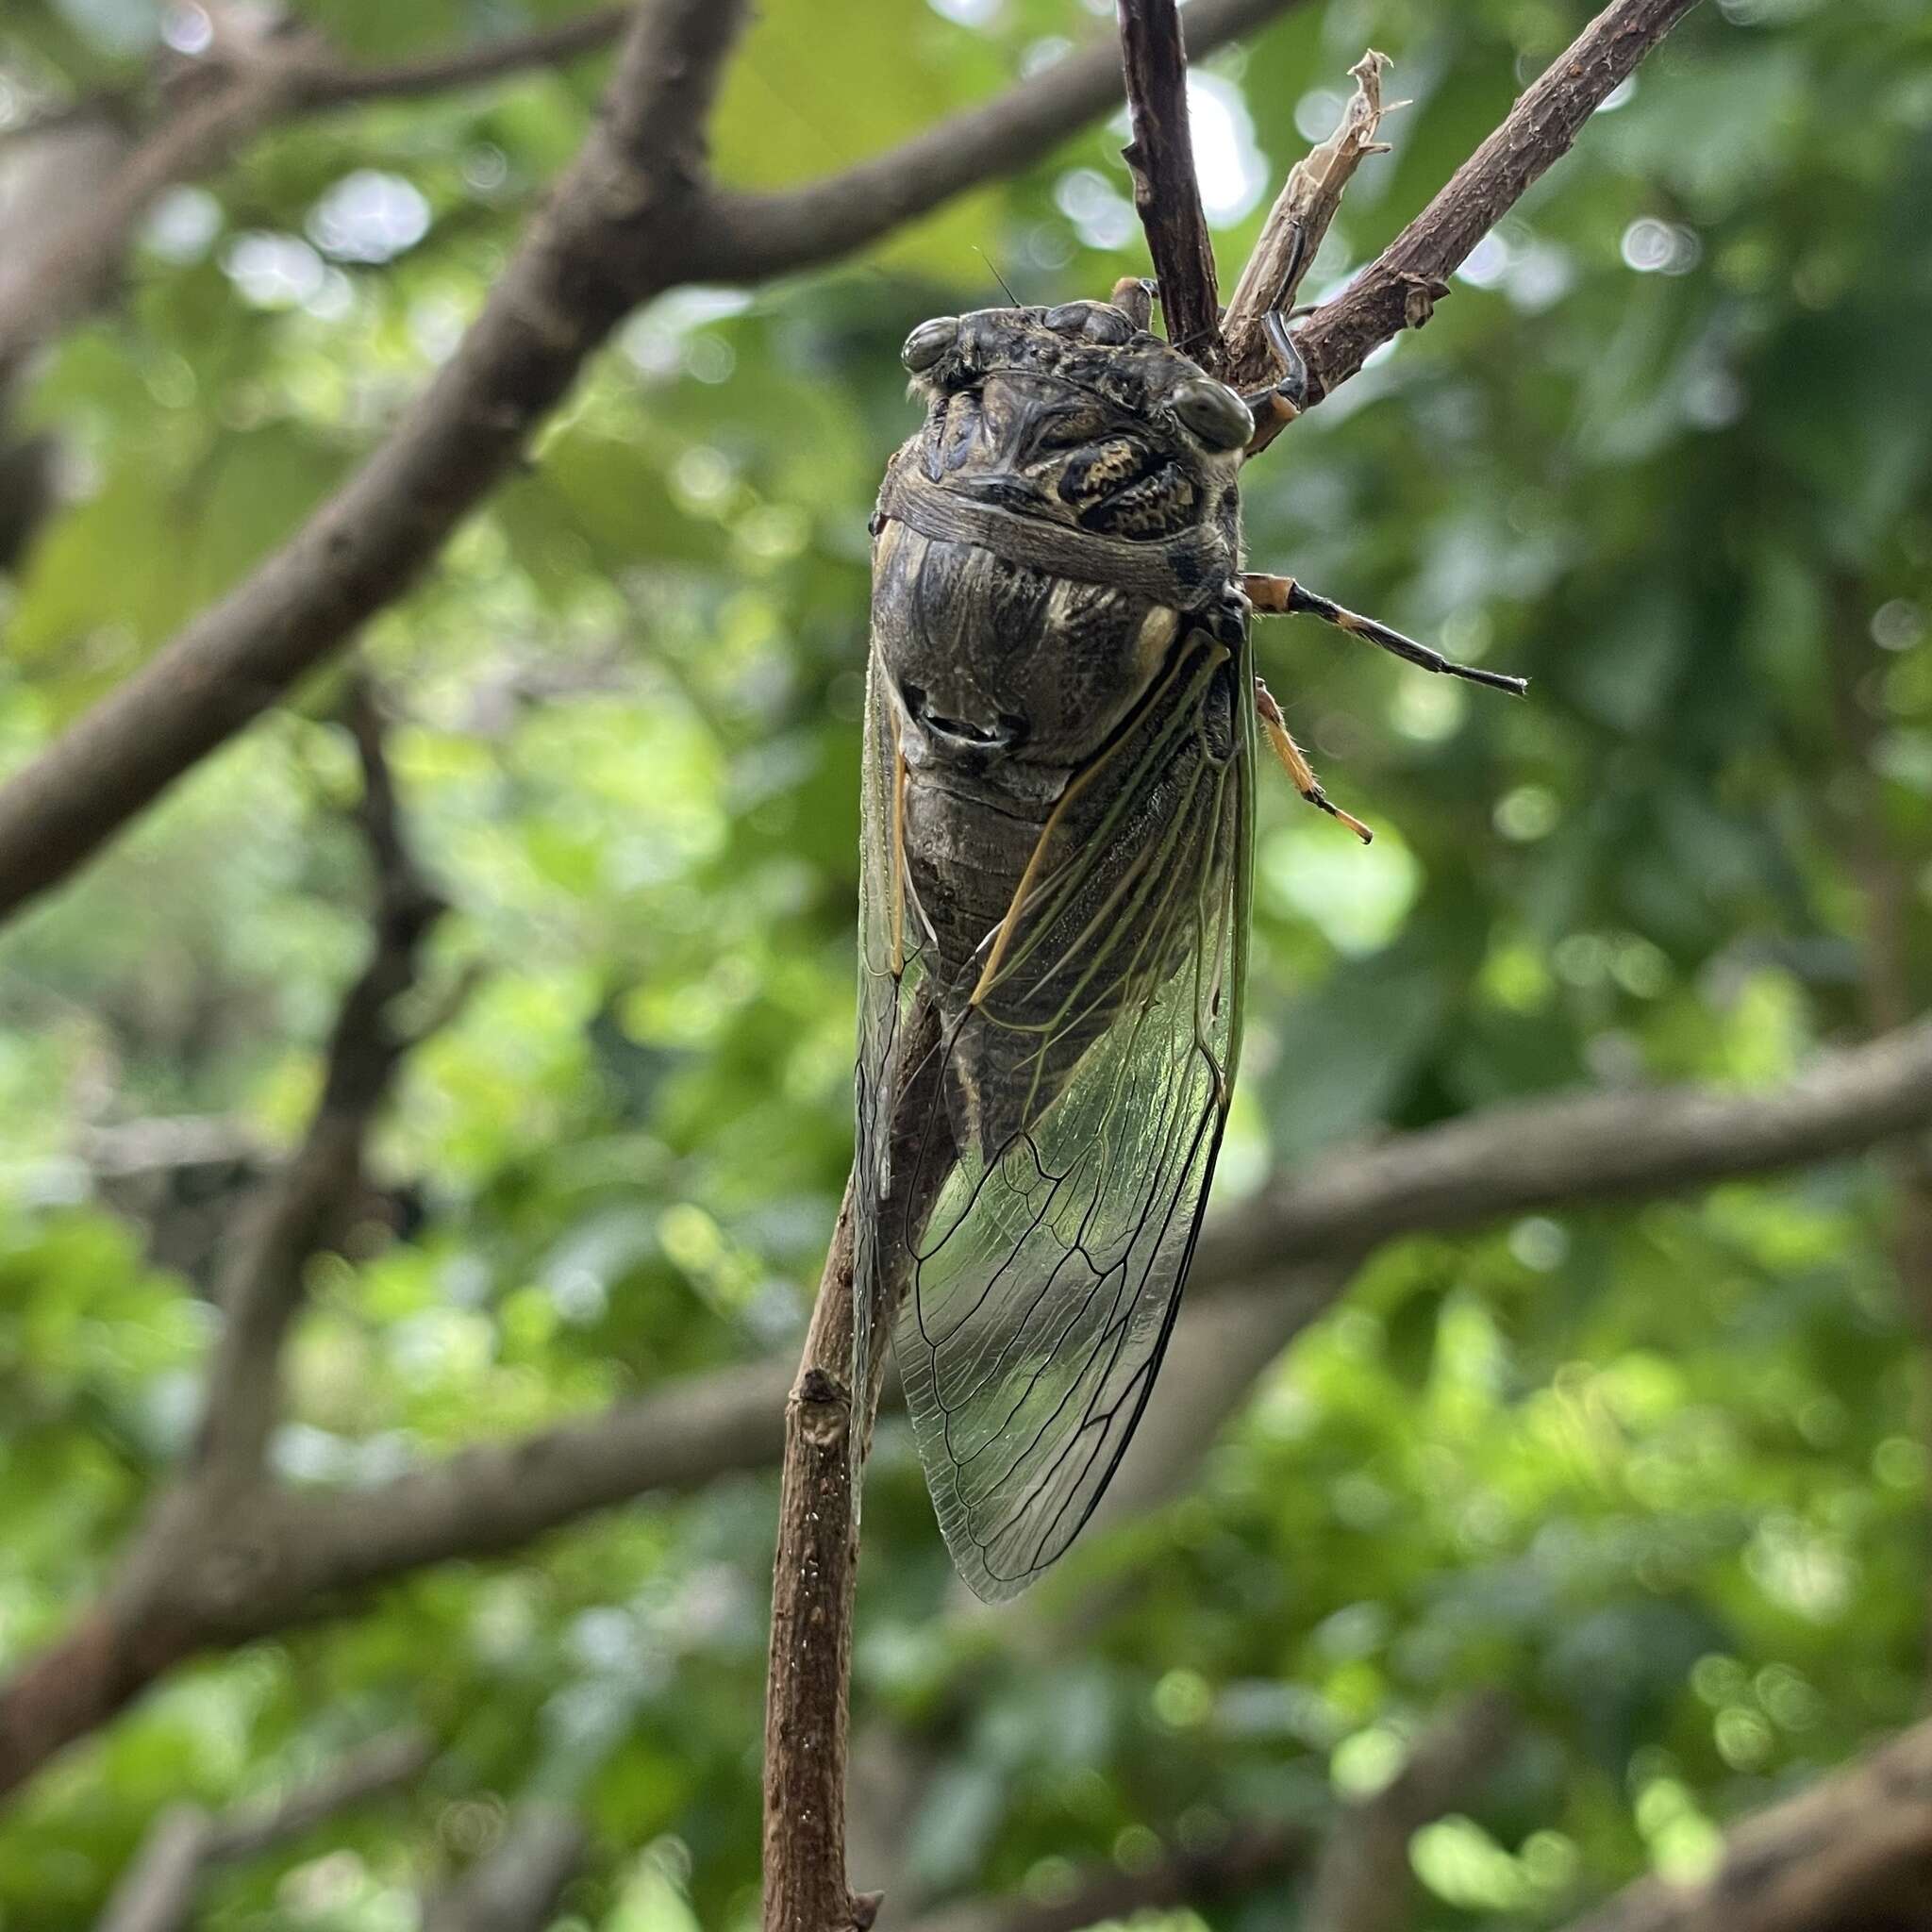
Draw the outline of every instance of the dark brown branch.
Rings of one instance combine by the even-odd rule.
[[[887,1284],[876,1306],[866,1307],[854,1275],[854,1182],[849,1188],[832,1238],[796,1380],[787,1402],[770,1638],[764,1750],[763,1817],[763,1932],[867,1932],[878,1909],[878,1894],[853,1894],[846,1871],[844,1828],[851,1647],[859,1546],[854,1472],[864,1463],[881,1394],[892,1317],[905,1282]],[[904,1249],[914,1246],[931,1207],[931,1191],[953,1158],[930,1144],[930,1121],[945,1118],[938,1101],[938,1013],[924,1004],[907,1024],[896,1061],[903,1089],[892,1153],[893,1188],[879,1208],[881,1227],[904,1227]],[[870,1322],[869,1381],[863,1388],[852,1387],[853,1340],[858,1322]]]
[[[211,1867],[259,1856],[368,1799],[414,1780],[430,1761],[433,1746],[423,1733],[407,1729],[380,1738],[350,1755],[320,1779],[276,1799],[241,1805],[216,1817],[192,1805],[172,1807],[158,1820],[117,1885],[96,1926],[96,1932],[188,1932],[200,1886]]]
[[[343,1000],[326,1052],[322,1094],[302,1143],[252,1208],[226,1258],[215,1295],[224,1314],[223,1335],[210,1372],[199,1457],[208,1472],[245,1482],[257,1473],[278,1404],[278,1368],[284,1338],[301,1302],[304,1273],[314,1256],[341,1232],[341,1216],[360,1191],[364,1146],[400,1063],[412,1043],[394,1023],[394,1003],[415,984],[419,955],[444,904],[416,870],[405,844],[378,717],[373,700],[358,688],[347,713],[361,764],[364,794],[358,816],[375,874],[376,898],[370,959]]]
[[[741,0],[662,0],[641,10],[626,42],[602,118],[458,348],[380,450],[293,538],[0,791],[0,916],[67,874],[199,758],[249,722],[409,584],[458,522],[508,467],[590,353],[634,303],[666,286],[689,231],[705,123],[725,54],[745,10]],[[281,83],[263,78],[258,85],[271,104]]]
[[[1135,205],[1152,258],[1168,339],[1212,371],[1221,361],[1217,269],[1193,160],[1187,90],[1187,56],[1176,0],[1116,0],[1123,69],[1133,137],[1123,154],[1131,174]]]
[[[552,1921],[559,1896],[581,1866],[589,1845],[583,1827],[573,1816],[553,1807],[533,1805],[520,1808],[510,1819],[500,1842],[457,1883],[429,1905],[424,1915],[423,1932],[541,1932]]]
[[[763,1872],[765,1932],[866,1932],[876,1915],[878,1899],[854,1897],[845,1872],[845,1770],[852,1622],[858,1556],[858,1526],[851,1488],[851,1447],[855,1404],[849,1374],[855,1315],[852,1198],[848,1188],[826,1259],[800,1370],[787,1402],[765,1720]]]
[[[0,1792],[22,1781],[64,1744],[101,1724],[149,1683],[193,1651],[240,1643],[352,1606],[358,1591],[436,1562],[505,1552],[591,1512],[654,1491],[688,1493],[722,1474],[772,1467],[783,1445],[787,1368],[768,1363],[694,1378],[621,1406],[601,1418],[474,1450],[352,1497],[247,1491],[215,1511],[166,1506],[114,1592],[0,1687]],[[1932,1021],[1820,1059],[1775,1092],[1718,1093],[1698,1087],[1635,1090],[1501,1109],[1335,1157],[1208,1226],[1169,1374],[1185,1373],[1191,1331],[1219,1322],[1218,1294],[1267,1308],[1264,1329],[1233,1324],[1227,1343],[1205,1357],[1175,1457],[1210,1435],[1242,1387],[1238,1368],[1257,1365],[1334,1301],[1354,1263],[1382,1241],[1419,1231],[1467,1228],[1509,1214],[1661,1194],[1845,1156],[1932,1124]],[[1119,1478],[1124,1497],[1140,1477],[1131,1455]],[[1142,1429],[1151,1445],[1161,1434],[1158,1411]]]
[[[1123,102],[1119,49],[1109,37],[1075,51],[982,107],[959,114],[858,165],[803,187],[765,192],[721,192],[713,198],[708,233],[694,239],[690,272],[695,279],[745,282],[824,262],[868,244],[968,189],[1042,160],[1081,126]],[[1194,0],[1188,9],[1188,43],[1197,58],[1247,33],[1307,0]]]
[[[451,53],[384,68],[314,64],[305,72],[296,108],[300,110],[320,110],[453,91],[540,68],[556,67],[611,46],[629,23],[636,8],[625,5],[600,8],[544,29],[500,38]]]
[[[1910,1932],[1932,1922],[1932,1724],[1922,1724],[1882,1748],[1740,1825],[1727,1836],[1723,1860],[1707,1878],[1687,1886],[1647,1877],[1573,1925],[1568,1932]]]
[[[74,871],[195,761],[251,722],[409,586],[457,524],[500,478],[592,351],[631,307],[688,278],[753,279],[830,258],[881,236],[962,190],[1048,152],[1076,125],[1120,97],[1112,47],[1073,57],[1001,98],[856,170],[790,194],[730,196],[700,182],[703,128],[726,52],[745,11],[743,0],[658,0],[640,11],[598,125],[452,358],[366,465],[278,551],[0,790],[0,921]],[[101,210],[142,208],[159,185],[214,164],[246,130],[279,112],[285,71],[259,68],[241,121],[229,90],[165,131],[167,146],[130,167]],[[1205,51],[1297,0],[1197,0],[1193,40]],[[75,245],[95,269],[119,252]],[[10,327],[0,307],[0,365]]]
[[[1316,310],[1295,332],[1310,375],[1310,401],[1320,400],[1358,370],[1370,352],[1406,328],[1422,326],[1448,288],[1447,278],[1516,200],[1572,145],[1589,117],[1690,8],[1696,0],[1620,0],[1604,9],[1521,97],[1500,126],[1483,142],[1418,217],[1338,296]],[[1233,379],[1263,381],[1273,373],[1263,345],[1250,338]]]
[[[253,42],[242,58],[210,62],[208,71],[175,76],[200,84],[142,141],[86,214],[38,253],[31,271],[0,303],[0,368],[6,368],[104,298],[121,271],[134,229],[162,191],[218,170],[244,142],[275,122],[378,100],[408,98],[481,83],[537,66],[552,66],[611,44],[632,15],[629,8],[613,6],[534,33],[512,36],[422,61],[364,70],[341,62],[312,33]],[[4,138],[40,138],[62,127],[118,120],[129,112],[126,95],[106,94],[69,104]]]

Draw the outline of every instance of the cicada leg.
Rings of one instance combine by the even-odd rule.
[[[1243,455],[1251,457],[1260,452],[1307,408],[1309,378],[1307,366],[1289,328],[1290,317],[1278,305],[1262,315],[1262,328],[1281,371],[1273,384],[1243,394],[1257,425]],[[1282,289],[1291,289],[1298,281],[1307,247],[1307,234],[1297,225],[1292,235],[1288,262],[1281,278]]]
[[[1243,454],[1250,458],[1267,447],[1280,431],[1295,421],[1307,406],[1309,375],[1306,362],[1289,329],[1287,315],[1275,308],[1264,315],[1261,326],[1281,365],[1281,374],[1274,384],[1243,394],[1257,425]]]
[[[1290,576],[1247,574],[1241,578],[1241,587],[1256,612],[1266,614],[1310,614],[1425,670],[1457,677],[1522,696],[1527,689],[1527,679],[1458,663],[1374,619],[1361,616],[1305,588]]]
[[[1123,310],[1136,328],[1144,330],[1151,329],[1153,304],[1157,291],[1155,282],[1151,278],[1127,276],[1118,280],[1109,298],[1112,304]]]
[[[1289,730],[1280,707],[1259,676],[1255,677],[1255,698],[1257,713],[1270,743],[1302,797],[1307,802],[1339,820],[1366,844],[1372,841],[1373,834],[1365,824],[1330,802],[1306,757]]]

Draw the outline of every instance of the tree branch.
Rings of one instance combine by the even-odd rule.
[[[363,468],[274,555],[0,791],[0,917],[73,870],[188,767],[254,718],[404,589],[512,460],[591,351],[633,304],[669,285],[691,225],[704,126],[726,51],[745,10],[743,0],[659,0],[641,11],[625,42],[602,117],[453,357]],[[255,84],[272,100],[282,82],[263,76]]]
[[[284,1498],[263,1478],[263,1453],[278,1407],[281,1347],[301,1303],[306,1266],[335,1235],[358,1191],[365,1141],[401,1060],[415,1041],[394,1029],[392,1003],[414,984],[417,956],[442,906],[408,860],[375,707],[358,687],[347,708],[364,775],[358,819],[373,858],[377,885],[371,959],[344,997],[325,1057],[322,1092],[303,1141],[249,1212],[223,1269],[217,1297],[225,1319],[208,1375],[203,1423],[192,1461],[153,1507],[108,1592],[60,1642],[29,1663],[0,1690],[0,1791],[69,1742],[105,1721],[146,1684],[220,1630],[235,1631],[258,1607],[258,1594],[278,1569],[286,1573]]]
[[[541,67],[555,67],[607,48],[617,40],[633,18],[634,7],[622,5],[600,8],[545,29],[504,37],[441,56],[379,69],[314,64],[304,75],[296,110],[322,110],[453,91]]]
[[[849,173],[787,195],[726,195],[700,182],[703,127],[745,0],[657,0],[639,13],[597,125],[453,357],[379,449],[293,538],[0,790],[0,920],[70,874],[194,762],[251,722],[408,586],[462,517],[488,494],[591,352],[630,308],[689,278],[752,279],[825,260],[881,235],[965,188],[1048,151],[1074,125],[1120,97],[1111,48],[1072,58],[1006,95]],[[258,69],[242,108],[225,92],[167,131],[168,147],[130,169],[103,209],[142,208],[160,184],[214,164],[246,130],[279,110],[287,72]],[[1197,0],[1196,44],[1205,51],[1296,0]],[[9,327],[0,308],[0,362]]]
[[[217,171],[243,143],[277,122],[382,99],[407,98],[473,85],[537,65],[553,65],[611,43],[632,15],[628,6],[604,8],[542,31],[506,38],[426,60],[383,68],[358,69],[337,60],[318,36],[308,32],[255,40],[239,54],[219,47],[214,58],[175,76],[173,92],[188,96],[138,145],[84,213],[50,240],[0,297],[0,369],[7,369],[102,300],[119,275],[138,223],[165,190]],[[126,112],[125,96],[102,96],[71,104],[13,133],[17,140]]]
[[[514,1812],[499,1844],[475,1864],[463,1878],[429,1905],[423,1919],[423,1932],[541,1932],[551,1923],[559,1896],[583,1863],[588,1842],[582,1825],[571,1815],[549,1807],[532,1805]]]
[[[897,1302],[909,1285],[903,1279],[874,1284],[857,1278],[854,1245],[855,1171],[832,1238],[797,1376],[787,1403],[771,1622],[764,1748],[763,1817],[763,1932],[868,1932],[879,1907],[878,1894],[855,1895],[848,1885],[844,1827],[850,1664],[859,1545],[857,1479],[870,1446]],[[883,1248],[901,1256],[913,1251],[954,1155],[931,1124],[946,1118],[940,1101],[939,1013],[924,999],[904,1025],[891,1090],[901,1094],[887,1169],[892,1180],[878,1210]],[[854,1388],[854,1339],[863,1322],[870,1337],[867,1381]]]
[[[192,1652],[245,1641],[349,1607],[358,1591],[435,1562],[503,1553],[588,1514],[654,1491],[687,1494],[722,1474],[772,1467],[784,1441],[787,1368],[772,1362],[691,1377],[588,1421],[475,1449],[352,1496],[250,1491],[211,1517],[163,1509],[149,1539],[158,1577],[139,1554],[127,1578],[55,1646],[25,1663],[0,1690],[0,1791],[19,1783],[64,1744],[100,1724],[154,1679]],[[1194,1331],[1216,1331],[1231,1303],[1268,1310],[1265,1331],[1233,1321],[1225,1345],[1207,1350],[1191,1401],[1157,1407],[1115,1486],[1131,1497],[1169,1410],[1176,1414],[1178,1465],[1214,1430],[1242,1385],[1230,1370],[1261,1364],[1335,1300],[1354,1266],[1381,1241],[1419,1231],[1464,1229],[1505,1215],[1672,1193],[1849,1155],[1932,1124],[1932,1020],[1819,1059],[1789,1084],[1771,1092],[1718,1092],[1699,1087],[1642,1089],[1503,1108],[1330,1158],[1208,1226],[1169,1374],[1184,1373]]]
[[[1073,123],[1116,97],[1111,58],[1076,54],[1001,99],[858,168],[798,191],[754,196],[701,190],[695,178],[704,116],[741,7],[659,0],[633,28],[601,123],[458,350],[384,445],[293,539],[0,791],[0,918],[69,874],[192,763],[249,722],[408,586],[457,523],[489,490],[591,352],[628,308],[689,276],[749,281],[827,258],[873,240],[972,184],[1048,152]],[[1300,336],[1318,396],[1346,377],[1375,343],[1424,319],[1445,275],[1574,136],[1585,117],[1694,0],[1619,0],[1543,77],[1424,214],[1345,293],[1312,316]],[[227,92],[170,125],[165,149],[134,158],[98,212],[133,208],[184,169],[209,166],[257,117],[276,110],[285,70],[260,67],[239,97]],[[1292,0],[1195,0],[1192,30],[1201,51],[1291,4]],[[8,331],[0,310],[0,361]]]
[[[1123,151],[1132,180],[1135,205],[1152,258],[1168,341],[1212,370],[1219,365],[1221,351],[1217,271],[1193,159],[1187,92],[1187,56],[1176,0],[1117,0],[1116,13],[1133,138]]]
[[[279,1364],[285,1335],[302,1301],[304,1273],[312,1257],[338,1233],[342,1214],[359,1191],[365,1143],[397,1070],[413,1041],[396,1029],[393,1004],[415,984],[419,953],[445,906],[416,870],[406,847],[375,700],[358,685],[346,713],[362,769],[364,794],[358,817],[372,858],[377,888],[370,959],[343,1000],[326,1053],[321,1098],[301,1144],[250,1212],[226,1258],[215,1291],[225,1324],[210,1373],[198,1457],[208,1474],[244,1482],[257,1474],[279,1402]]]
[[[963,192],[1046,158],[1084,124],[1122,104],[1121,56],[1111,36],[1074,52],[980,108],[959,114],[856,166],[799,188],[767,192],[719,191],[708,199],[706,233],[693,239],[688,272],[694,280],[744,283],[823,263],[874,242]],[[1307,0],[1193,0],[1188,10],[1188,42],[1197,58],[1257,27]]]
[[[1272,318],[1287,318],[1301,282],[1310,269],[1339,208],[1342,195],[1363,158],[1390,149],[1377,137],[1383,113],[1381,84],[1389,58],[1370,48],[1349,71],[1356,84],[1334,131],[1291,169],[1237,285],[1223,321],[1222,370],[1261,369],[1277,375],[1280,358],[1264,333]],[[1246,451],[1252,458],[1300,413],[1302,405],[1276,389],[1258,410],[1256,433]]]
[[[173,1807],[158,1818],[116,1887],[94,1932],[188,1932],[201,1883],[211,1866],[253,1857],[378,1794],[413,1780],[430,1762],[432,1740],[413,1729],[381,1737],[350,1755],[320,1779],[275,1800],[244,1804],[215,1817],[193,1806]]]
[[[1932,1725],[1924,1723],[1880,1749],[1736,1827],[1727,1837],[1722,1860],[1708,1878],[1686,1886],[1646,1877],[1572,1926],[1569,1932],[1908,1932],[1932,1915]]]
[[[1310,375],[1309,401],[1319,401],[1358,370],[1371,350],[1407,328],[1422,326],[1448,288],[1447,277],[1519,197],[1573,142],[1592,112],[1697,0],[1615,0],[1545,71],[1419,216],[1338,296],[1317,309],[1294,333]],[[1242,383],[1268,380],[1274,373],[1264,343],[1250,335],[1230,378]]]
[[[1382,115],[1381,82],[1390,61],[1372,48],[1349,70],[1356,85],[1334,131],[1291,169],[1232,294],[1222,325],[1228,365],[1238,368],[1257,360],[1265,367],[1268,359],[1257,340],[1266,316],[1290,309],[1301,282],[1317,255],[1350,180],[1363,158],[1391,150],[1377,138]]]
[[[1310,1259],[1358,1255],[1383,1241],[1420,1230],[1449,1231],[1520,1212],[1685,1191],[1724,1180],[1830,1159],[1924,1126],[1932,1119],[1932,1019],[1867,1043],[1820,1057],[1774,1091],[1723,1091],[1697,1085],[1644,1087],[1491,1109],[1345,1155],[1333,1156],[1207,1227],[1196,1264],[1200,1278],[1239,1278]]]

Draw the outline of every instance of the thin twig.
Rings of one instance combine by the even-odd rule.
[[[321,1097],[301,1145],[267,1191],[233,1244],[217,1291],[225,1329],[210,1373],[199,1457],[206,1468],[244,1479],[257,1470],[275,1413],[282,1341],[300,1304],[304,1272],[316,1252],[331,1239],[360,1189],[364,1145],[400,1064],[413,1041],[396,1026],[391,1008],[415,983],[421,951],[444,905],[418,871],[406,844],[376,702],[358,684],[345,712],[362,767],[363,795],[357,816],[370,852],[377,890],[370,958],[342,1002],[326,1053]]]
[[[1349,72],[1357,83],[1333,133],[1291,170],[1233,293],[1223,325],[1224,364],[1239,371],[1259,363],[1272,368],[1274,358],[1262,331],[1270,315],[1286,315],[1331,225],[1344,192],[1363,158],[1390,150],[1377,137],[1384,111],[1380,87],[1389,58],[1371,48]],[[1271,414],[1260,423],[1248,453],[1258,453],[1297,411],[1285,398],[1276,398]]]
[[[324,110],[453,91],[540,68],[552,68],[605,49],[616,42],[636,11],[633,6],[603,7],[544,29],[504,37],[455,52],[384,68],[361,68],[346,65],[315,65],[306,74],[297,106],[298,111]]]
[[[1358,370],[1371,351],[1407,328],[1421,327],[1448,289],[1447,277],[1533,182],[1570,148],[1591,115],[1697,0],[1618,0],[1603,10],[1520,98],[1507,116],[1407,228],[1346,289],[1300,325],[1295,338],[1310,375],[1309,401],[1319,401]],[[1244,384],[1268,380],[1274,372],[1265,345],[1251,340],[1229,377]]]
[[[1117,0],[1117,19],[1133,140],[1123,152],[1132,178],[1135,204],[1152,258],[1168,339],[1211,371],[1221,359],[1217,272],[1193,158],[1188,108],[1187,57],[1176,0]]]
[[[1385,108],[1381,96],[1382,80],[1391,63],[1388,57],[1371,48],[1349,71],[1356,84],[1333,132],[1291,169],[1233,292],[1222,324],[1230,363],[1239,366],[1261,353],[1256,339],[1268,313],[1291,308],[1296,293],[1322,245],[1347,186],[1363,158],[1391,150],[1377,136]]]
[[[866,1284],[856,1281],[854,1244],[855,1174],[835,1227],[798,1374],[787,1404],[769,1656],[763,1789],[764,1932],[867,1932],[878,1909],[878,1895],[853,1893],[846,1872],[844,1817],[852,1635],[859,1549],[855,1481],[870,1443],[883,1382],[891,1324],[904,1281],[880,1284],[878,1302],[865,1306]],[[877,1209],[882,1223],[906,1227],[909,1248],[932,1206],[928,1187],[951,1162],[930,1143],[930,1121],[945,1117],[934,1092],[940,1067],[937,1012],[924,1002],[907,1024],[895,1064],[903,1091],[893,1135],[893,1189]],[[855,1324],[871,1324],[870,1379],[863,1389],[851,1386]]]

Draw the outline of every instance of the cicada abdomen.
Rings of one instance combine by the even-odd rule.
[[[1002,309],[924,324],[905,349],[927,419],[891,461],[876,516],[865,758],[856,1385],[869,1379],[868,1337],[888,1313],[921,1455],[948,1544],[966,1581],[988,1599],[1014,1595],[1064,1551],[1100,1499],[1141,1412],[1165,1349],[1211,1176],[1238,1056],[1249,887],[1255,732],[1247,604],[1240,591],[1237,474],[1252,421],[1241,399],[1108,303]]]

